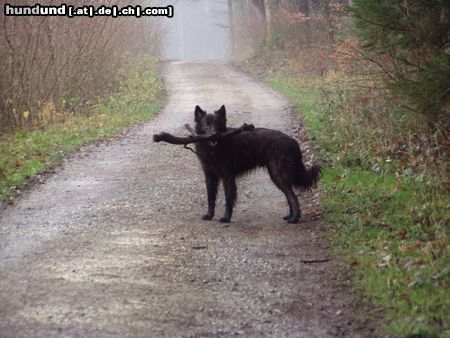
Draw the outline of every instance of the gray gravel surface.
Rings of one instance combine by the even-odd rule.
[[[58,170],[0,213],[0,337],[108,337],[183,337],[254,336],[295,337],[359,336],[362,329],[355,324],[354,299],[340,288],[332,271],[336,263],[327,248],[326,233],[318,222],[318,196],[314,192],[301,194],[303,217],[301,224],[291,225],[281,219],[288,209],[284,195],[277,190],[263,170],[252,173],[238,181],[238,201],[231,223],[226,225],[217,222],[223,211],[223,191],[219,192],[217,215],[213,221],[200,221],[207,207],[203,175],[195,155],[179,146],[152,142],[152,134],[162,131],[185,135],[183,124],[193,120],[193,108],[197,103],[210,112],[224,104],[228,107],[228,125],[237,126],[246,122],[295,134],[300,129],[287,101],[267,87],[222,63],[192,63],[175,62],[164,65],[163,71],[168,94],[168,105],[155,119],[130,131],[127,135],[106,142],[88,145],[66,159]],[[328,262],[307,264],[301,260],[329,259]]]

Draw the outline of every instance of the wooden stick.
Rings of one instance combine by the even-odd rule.
[[[188,123],[187,123],[184,125],[186,129],[190,132],[192,132],[190,133],[194,136],[197,136],[198,134],[194,131],[196,130],[192,129]]]
[[[248,124],[244,123],[240,128],[233,129],[228,131],[224,133],[218,133],[210,135],[199,135],[194,132],[195,134],[191,136],[185,137],[180,137],[174,136],[169,133],[164,132],[157,134],[153,135],[153,142],[159,142],[163,141],[172,144],[188,144],[200,142],[218,142],[226,138],[231,137],[240,133],[244,131],[252,131],[256,128],[252,124]]]
[[[307,264],[320,263],[324,263],[329,261],[329,259],[325,258],[323,259],[318,259],[304,260],[300,260],[302,263]]]

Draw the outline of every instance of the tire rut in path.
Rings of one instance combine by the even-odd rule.
[[[237,126],[244,122],[292,133],[299,123],[292,118],[287,100],[265,86],[221,63],[192,63],[174,62],[163,66],[169,102],[163,112],[150,122],[134,129],[124,137],[97,145],[90,145],[65,160],[63,166],[43,184],[36,187],[0,214],[0,336],[224,336],[228,335],[294,337],[358,336],[359,329],[353,320],[353,298],[340,290],[331,272],[334,262],[327,249],[326,234],[314,220],[317,210],[317,196],[313,193],[302,193],[300,200],[304,218],[299,225],[290,225],[281,219],[287,210],[285,198],[270,181],[267,173],[260,170],[238,181],[238,200],[231,225],[225,226],[217,221],[223,211],[223,192],[219,191],[218,210],[214,221],[207,222],[199,220],[207,206],[202,171],[194,155],[178,146],[151,143],[152,133],[163,131],[184,135],[183,123],[193,121],[193,108],[197,104],[210,111],[226,104],[229,125]],[[318,264],[304,264],[300,260],[325,258],[332,260]]]

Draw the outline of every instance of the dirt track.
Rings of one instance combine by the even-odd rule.
[[[237,126],[244,122],[282,130],[289,134],[298,127],[286,100],[266,87],[220,63],[170,63],[163,68],[169,95],[167,107],[154,120],[113,141],[88,146],[66,160],[61,169],[5,210],[0,211],[0,337],[66,336],[167,337],[264,336],[291,337],[360,336],[354,320],[353,298],[340,290],[331,271],[335,263],[327,250],[326,234],[314,220],[317,213],[317,197],[313,194],[303,194],[300,200],[304,220],[298,225],[288,224],[281,219],[288,209],[284,195],[275,188],[264,171],[255,172],[238,182],[238,201],[231,224],[225,225],[216,221],[222,216],[224,202],[221,190],[215,220],[210,222],[199,220],[206,210],[206,193],[201,169],[194,155],[180,146],[152,143],[152,134],[161,130],[184,135],[183,123],[193,121],[193,108],[197,103],[210,112],[224,104],[228,107],[228,125]],[[330,258],[326,263],[306,264],[301,260]]]

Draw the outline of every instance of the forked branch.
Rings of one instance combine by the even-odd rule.
[[[252,131],[255,129],[254,125],[244,123],[241,127],[234,129],[221,133],[217,133],[210,135],[202,135],[198,134],[187,124],[184,126],[193,134],[187,137],[178,137],[165,132],[153,135],[153,142],[159,142],[163,141],[172,144],[188,144],[200,142],[219,142],[227,138],[232,137],[244,131]]]

